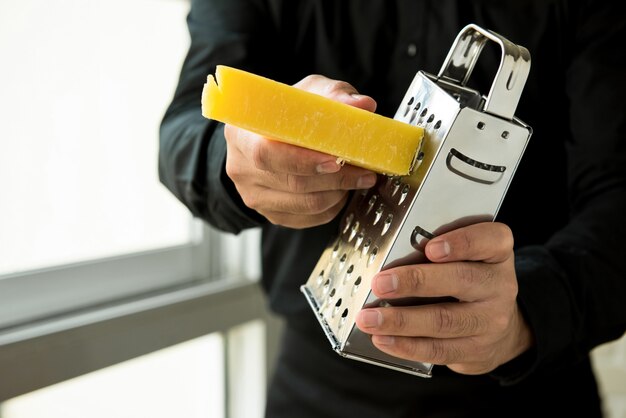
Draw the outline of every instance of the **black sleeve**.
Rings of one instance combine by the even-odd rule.
[[[271,18],[267,8],[260,1],[214,0],[193,0],[187,19],[191,42],[173,99],[164,116],[160,127],[159,174],[161,182],[196,216],[225,231],[237,233],[243,229],[258,226],[265,219],[244,205],[224,169],[226,150],[222,124],[204,118],[201,113],[201,92],[208,75],[214,73],[216,65],[222,64],[257,72],[262,70],[253,63],[264,63],[259,58],[272,33]]]
[[[580,9],[574,18],[566,78],[566,91],[570,108],[570,126],[559,127],[553,131],[558,135],[559,129],[570,130],[572,140],[566,144],[568,171],[568,189],[571,211],[569,223],[549,240],[546,245],[522,248],[516,252],[516,267],[519,285],[519,302],[535,335],[536,344],[531,353],[527,353],[521,362],[506,365],[494,373],[506,383],[514,382],[536,369],[552,372],[585,359],[594,347],[622,336],[626,329],[626,104],[626,49],[623,44],[626,37],[626,21],[621,2],[592,2]]]

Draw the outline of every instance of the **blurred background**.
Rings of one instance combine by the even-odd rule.
[[[197,221],[159,182],[157,172],[158,126],[174,90],[189,41],[185,22],[189,0],[0,0],[0,418],[168,417],[203,418],[262,417],[265,387],[275,353],[281,323],[267,312],[257,284],[259,273],[258,230],[250,230],[238,236],[226,236]],[[608,418],[626,418],[626,338],[595,349],[594,360],[600,377]]]

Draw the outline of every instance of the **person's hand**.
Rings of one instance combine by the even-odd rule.
[[[358,313],[356,324],[364,332],[372,335],[372,343],[382,351],[396,357],[423,362],[444,365],[461,374],[485,374],[526,351],[533,343],[532,334],[516,303],[518,288],[514,266],[513,235],[505,224],[488,222],[460,228],[434,238],[425,246],[425,254],[432,263],[401,266],[377,273],[372,282],[372,291],[379,297],[387,300],[417,296],[422,297],[435,297],[452,296],[459,301],[416,306],[381,307],[364,309]]]
[[[337,163],[337,158],[329,155],[269,139],[231,125],[225,125],[225,136],[227,144],[226,172],[233,182],[244,203],[262,215],[274,224],[295,228],[305,228],[327,223],[337,215],[346,203],[349,191],[355,189],[364,189],[372,187],[376,181],[376,173],[349,165],[342,166]],[[350,84],[313,74],[296,83],[296,87],[357,107],[374,112],[377,103],[370,97],[361,95]]]

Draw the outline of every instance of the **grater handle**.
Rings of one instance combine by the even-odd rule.
[[[530,70],[530,52],[525,48],[515,44],[498,34],[492,31],[484,29],[474,24],[469,24],[459,33],[444,62],[438,75],[439,78],[465,86],[471,74],[477,60],[486,42],[490,40],[500,45],[502,53],[501,61],[485,103],[483,111],[512,121]]]

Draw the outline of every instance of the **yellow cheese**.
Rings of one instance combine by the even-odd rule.
[[[202,94],[202,114],[207,118],[233,125],[253,132],[271,139],[330,154],[347,163],[390,175],[405,175],[409,173],[423,136],[423,129],[345,104],[330,99],[292,86],[227,66],[217,66],[215,77],[209,75]]]

